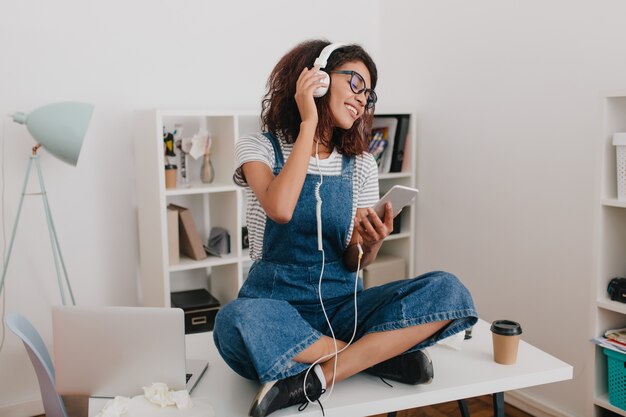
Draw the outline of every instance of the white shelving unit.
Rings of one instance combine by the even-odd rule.
[[[233,112],[158,110],[136,112],[134,127],[138,205],[142,299],[144,306],[170,306],[170,292],[205,287],[223,304],[236,298],[251,262],[247,250],[242,249],[242,228],[245,224],[245,195],[242,188],[235,185],[232,179],[235,167],[234,146],[237,138],[260,130],[260,115],[248,112]],[[181,255],[179,263],[170,266],[168,256],[167,207],[170,202],[190,209],[201,237],[205,242],[212,227],[219,226],[227,229],[231,237],[231,253],[222,257],[208,256],[205,260],[196,261]],[[165,189],[163,130],[171,132],[176,124],[182,124],[184,137],[190,137],[202,127],[206,128],[213,138],[211,157],[215,172],[215,180],[209,184],[203,184],[200,180],[201,159],[188,158],[189,186],[184,186],[180,180],[176,189]],[[401,232],[388,237],[381,249],[381,253],[397,255],[406,259],[408,275],[413,276],[415,269],[415,210],[410,207],[403,211]],[[381,194],[396,184],[415,187],[415,117],[411,117],[409,136],[411,142],[409,160],[404,172],[383,174],[379,176]],[[175,162],[181,167],[178,155]]]
[[[596,264],[594,316],[594,336],[599,336],[606,330],[612,328],[626,327],[626,304],[610,300],[607,291],[607,285],[612,278],[618,276],[626,276],[626,201],[617,199],[616,158],[616,151],[612,143],[612,133],[626,131],[626,94],[605,97],[605,123],[602,141],[602,155],[600,175],[600,197],[597,211],[598,239],[596,258]],[[593,357],[595,373],[593,392],[593,415],[597,417],[608,415],[626,416],[626,411],[611,405],[608,398],[607,360],[601,348],[595,346]]]

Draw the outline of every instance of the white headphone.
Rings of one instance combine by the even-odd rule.
[[[314,91],[313,96],[318,98],[323,96],[327,93],[330,83],[330,78],[329,74],[320,70],[326,67],[328,60],[330,56],[335,50],[340,48],[346,46],[346,44],[340,43],[331,43],[324,48],[316,59],[313,65],[319,67],[320,69],[319,73],[325,75],[325,78],[320,81],[323,82],[327,85],[324,87],[319,87]]]

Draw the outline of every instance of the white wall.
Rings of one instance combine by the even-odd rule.
[[[602,136],[602,93],[626,91],[625,27],[626,3],[614,0],[590,1],[529,1],[473,0],[407,1],[381,2],[382,73],[389,82],[387,89],[398,94],[402,105],[415,105],[418,116],[419,156],[418,269],[447,269],[459,275],[472,290],[480,314],[486,319],[510,318],[522,322],[525,339],[574,366],[574,381],[525,390],[524,394],[541,403],[551,405],[566,415],[590,416],[592,367],[589,363],[593,264],[593,211],[598,202],[596,184],[596,158]]]
[[[0,114],[29,111],[47,103],[65,100],[92,101],[96,108],[77,169],[69,167],[41,151],[42,164],[57,231],[78,304],[134,305],[137,301],[136,278],[138,266],[138,249],[133,156],[130,135],[133,110],[158,107],[200,109],[259,109],[267,75],[280,56],[299,41],[315,37],[362,43],[376,59],[379,50],[378,1],[358,2],[359,16],[354,19],[354,2],[322,0],[315,3],[284,1],[125,1],[87,2],[79,0],[42,1],[28,0],[14,2],[0,1]],[[50,306],[60,303],[42,208],[39,199],[30,196],[25,204],[6,284],[6,310],[16,310],[26,315],[38,327],[47,343],[51,342]],[[0,415],[31,415],[41,410],[35,401],[40,398],[35,376],[21,344],[9,333],[0,355]],[[9,239],[32,141],[24,128],[4,118],[3,178],[5,186],[3,214]]]

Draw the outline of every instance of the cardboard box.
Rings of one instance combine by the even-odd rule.
[[[185,323],[185,333],[188,334],[211,331],[213,330],[215,318],[220,306],[220,302],[207,291],[204,289],[198,289],[196,290],[191,290],[171,293],[171,303],[172,307],[180,308],[184,311]]]
[[[379,254],[374,262],[365,267],[363,271],[363,276],[364,288],[370,288],[394,281],[408,278],[406,274],[406,263],[405,259],[401,257],[381,254]]]

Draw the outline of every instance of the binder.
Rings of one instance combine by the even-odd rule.
[[[178,211],[174,208],[167,206],[167,226],[168,246],[168,250],[169,264],[174,265],[179,263],[179,256],[180,252],[179,243],[179,218]]]
[[[398,122],[391,160],[390,172],[401,172],[402,170],[403,162],[405,154],[406,143],[408,139],[410,120],[410,115],[397,115]]]
[[[203,244],[195,224],[191,211],[187,208],[175,205],[176,204],[171,204],[167,207],[178,211],[179,223],[179,238],[180,252],[194,260],[200,260],[205,259],[207,255],[204,249]]]

